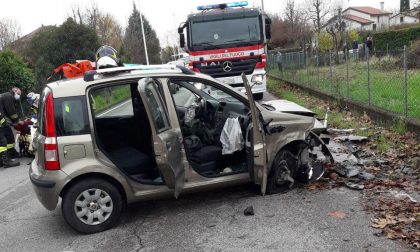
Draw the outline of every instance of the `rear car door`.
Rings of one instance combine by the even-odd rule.
[[[254,183],[261,185],[261,193],[264,195],[266,191],[267,177],[266,156],[265,137],[260,120],[261,116],[259,111],[256,106],[255,101],[252,94],[251,88],[245,74],[242,72],[242,77],[249,103],[252,119],[252,139],[251,153],[247,154],[253,156],[253,164],[249,168],[250,176],[254,179]]]
[[[181,133],[171,126],[165,105],[161,96],[156,82],[150,78],[143,78],[138,83],[138,90],[145,105],[145,106],[151,126],[153,138],[155,156],[158,167],[164,179],[166,184],[170,189],[174,189],[174,196],[177,198],[184,186],[185,174],[184,168],[182,163],[181,142],[182,137],[180,135]]]

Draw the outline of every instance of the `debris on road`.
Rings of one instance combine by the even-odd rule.
[[[420,148],[419,136],[413,133],[400,134],[378,127],[374,128],[369,126],[366,136],[349,135],[360,131],[351,129],[328,129],[334,141],[330,142],[329,148],[335,160],[335,165],[327,166],[324,176],[318,183],[305,186],[307,190],[321,190],[344,186],[354,190],[360,190],[365,210],[373,213],[372,227],[382,230],[375,235],[386,237],[390,239],[400,239],[406,242],[415,249],[420,249],[420,233],[419,229],[420,213],[420,159],[418,155]]]
[[[253,206],[248,206],[244,211],[244,215],[247,216],[253,216],[255,214]]]
[[[375,176],[372,174],[364,171],[360,171],[362,172],[359,172],[358,177],[359,178],[363,180],[370,181],[375,179]]]
[[[358,143],[365,142],[369,141],[368,137],[353,135],[348,135],[343,136],[339,136],[334,138],[334,140],[344,142],[348,141],[351,142]]]
[[[364,189],[364,185],[351,182],[345,182],[345,185],[349,188],[355,190],[362,190]]]

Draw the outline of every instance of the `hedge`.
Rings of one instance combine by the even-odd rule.
[[[411,42],[420,39],[420,25],[419,27],[403,29],[399,30],[395,30],[384,32],[375,33],[373,36],[374,45],[375,49],[380,51],[385,50],[391,50],[402,49],[405,45],[409,46]]]

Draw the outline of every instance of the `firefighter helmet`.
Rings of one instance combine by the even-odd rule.
[[[106,45],[104,45],[99,48],[96,53],[96,68],[99,69],[114,67],[122,66],[124,64],[122,64],[117,51],[113,47]]]

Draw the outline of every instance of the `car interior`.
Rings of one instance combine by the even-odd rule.
[[[96,138],[97,145],[106,156],[120,169],[127,175],[134,180],[146,184],[163,184],[164,182],[156,165],[153,150],[151,129],[144,105],[137,90],[137,82],[134,83],[95,89],[90,92],[90,96],[93,110]]]
[[[223,146],[220,139],[225,123],[228,118],[237,118],[239,122],[242,134],[242,138],[246,140],[246,131],[250,121],[249,110],[248,106],[243,103],[224,91],[213,87],[208,84],[179,80],[174,79],[169,81],[169,86],[176,85],[176,88],[170,89],[173,97],[184,140],[184,145],[189,162],[194,170],[201,175],[207,177],[214,177],[232,174],[236,173],[247,172],[247,156],[245,147],[230,154],[222,154]]]

